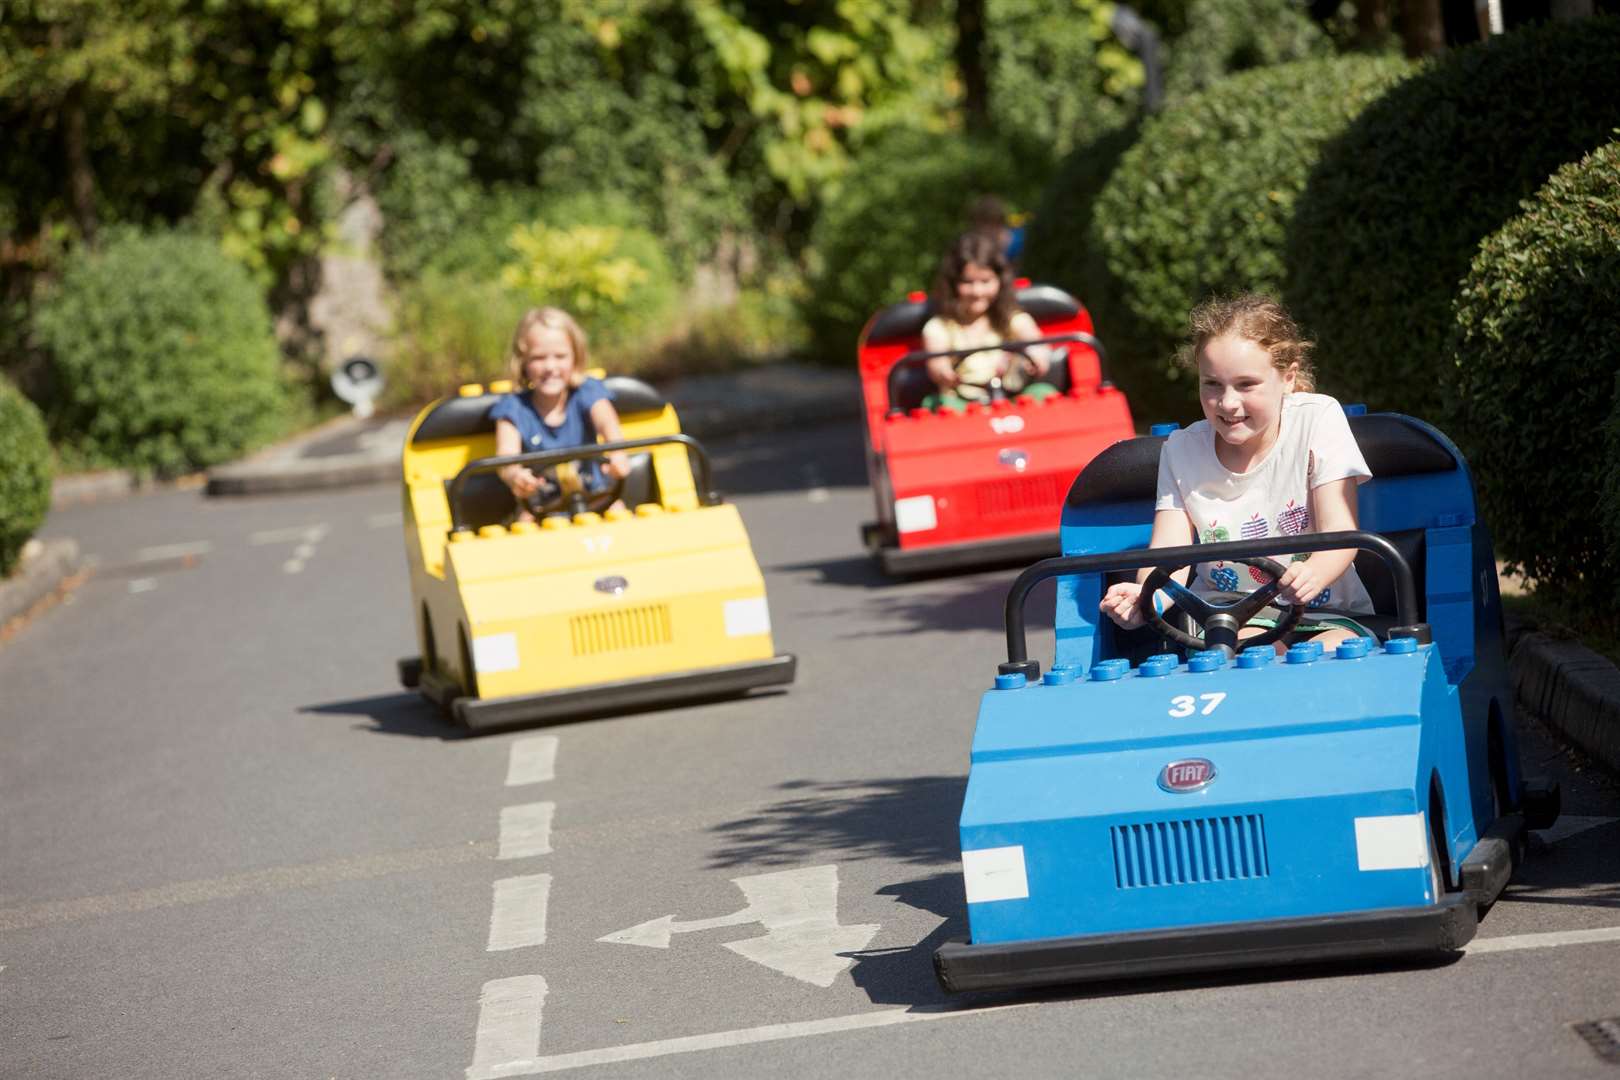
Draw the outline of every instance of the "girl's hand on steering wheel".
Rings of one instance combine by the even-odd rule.
[[[1144,624],[1144,619],[1140,611],[1141,584],[1134,582],[1123,582],[1111,586],[1102,598],[1099,607],[1100,611],[1108,616],[1123,629],[1134,629]]]
[[[527,499],[541,488],[540,478],[529,469],[519,466],[509,468],[504,478],[508,486],[519,500]]]
[[[1322,590],[1330,585],[1331,581],[1325,579],[1319,568],[1313,568],[1311,559],[1291,563],[1279,580],[1278,599],[1290,605],[1308,605]]]
[[[932,357],[927,363],[927,369],[929,376],[935,384],[944,389],[951,389],[957,386],[961,381],[956,371],[953,358],[948,356]]]
[[[1025,368],[1034,379],[1040,379],[1045,377],[1050,367],[1050,359],[1043,353],[1025,353],[1022,358]]]
[[[628,455],[623,452],[615,452],[607,456],[603,466],[604,471],[609,475],[615,478],[622,479],[628,477],[631,469]]]

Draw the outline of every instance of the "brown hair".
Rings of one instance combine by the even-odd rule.
[[[1295,389],[1308,392],[1315,389],[1315,375],[1311,360],[1314,343],[1305,339],[1298,325],[1278,301],[1266,295],[1251,293],[1208,300],[1196,307],[1190,315],[1190,338],[1179,354],[1180,365],[1191,371],[1197,372],[1199,356],[1207,343],[1216,338],[1230,335],[1254,342],[1269,354],[1275,367],[1282,373],[1295,366]]]
[[[959,322],[959,301],[955,290],[967,264],[977,264],[995,272],[1001,287],[989,310],[988,316],[996,332],[1004,337],[1011,334],[1011,322],[1018,309],[1012,269],[997,238],[982,232],[968,232],[957,237],[942,259],[936,277],[932,299],[935,311],[946,318]]]
[[[570,341],[574,356],[574,366],[569,378],[570,388],[576,388],[583,383],[588,362],[587,339],[584,331],[572,317],[561,308],[549,307],[530,308],[519,319],[509,347],[508,359],[515,381],[520,385],[525,385],[523,346],[528,335],[537,325],[563,331]]]

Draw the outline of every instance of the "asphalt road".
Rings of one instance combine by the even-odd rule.
[[[480,1077],[575,1069],[578,1076],[1187,1077],[1615,1077],[1571,1025],[1620,1015],[1620,791],[1530,729],[1523,733],[1527,769],[1562,779],[1567,824],[1537,842],[1530,862],[1481,927],[1479,944],[1453,963],[1147,982],[1067,993],[944,999],[931,976],[932,949],[967,929],[955,834],[976,702],[1002,657],[999,618],[1008,569],[891,584],[860,553],[856,527],[871,511],[854,424],[717,445],[718,482],[740,507],[766,574],[777,645],[800,656],[800,679],[784,693],[468,738],[395,683],[393,660],[414,651],[396,487],[234,500],[170,491],[57,512],[46,533],[75,536],[100,567],[86,584],[0,649],[0,1076],[7,1078]],[[761,946],[782,904],[815,907],[808,945]],[[1050,633],[1032,635],[1032,655],[1050,654]]]

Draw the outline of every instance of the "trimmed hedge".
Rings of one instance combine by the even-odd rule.
[[[52,465],[45,424],[39,410],[10,383],[0,378],[0,578],[9,574],[17,562],[22,548],[44,520],[50,502]]]
[[[977,196],[994,192],[1013,209],[1032,205],[1052,167],[1044,150],[953,134],[896,128],[865,148],[822,212],[810,236],[816,263],[804,309],[819,361],[834,364],[851,362],[860,328],[876,309],[904,298],[909,290],[930,288],[942,254],[954,236],[968,227],[969,206]]]
[[[1173,356],[1191,308],[1212,294],[1253,290],[1277,292],[1282,284],[1284,238],[1297,196],[1304,187],[1320,145],[1345,129],[1357,113],[1412,70],[1404,60],[1388,57],[1348,56],[1264,68],[1235,75],[1176,103],[1148,121],[1096,200],[1089,242],[1105,262],[1111,281],[1090,297],[1101,337],[1113,346],[1115,374],[1140,416],[1187,418],[1196,415],[1196,403]]]
[[[1476,475],[1482,515],[1492,528],[1500,552],[1540,583],[1597,587],[1620,567],[1620,552],[1601,526],[1599,507],[1606,484],[1612,489],[1616,470],[1605,453],[1603,429],[1616,408],[1620,333],[1620,142],[1614,142],[1558,171],[1513,220],[1482,243],[1456,300],[1445,423],[1466,453]]]
[[[1090,306],[1089,296],[1106,285],[1106,269],[1086,241],[1097,197],[1112,176],[1124,153],[1133,145],[1139,134],[1139,125],[1134,122],[1103,135],[1077,148],[1060,162],[1027,227],[1025,247],[1021,262],[1021,271],[1032,279],[1065,287]]]
[[[172,475],[229,460],[280,432],[286,405],[278,350],[265,300],[245,268],[222,253],[212,240],[181,233],[142,234],[130,231],[115,236],[99,251],[78,251],[67,262],[59,286],[36,308],[33,331],[51,355],[57,393],[50,412],[55,439],[87,463]]]
[[[1441,404],[1437,365],[1444,363],[1457,289],[1481,240],[1501,227],[1556,169],[1607,142],[1620,122],[1620,18],[1596,17],[1523,29],[1447,54],[1366,110],[1346,134],[1325,150],[1294,215],[1287,246],[1289,275],[1284,299],[1318,341],[1318,361],[1342,389],[1375,407],[1394,407],[1423,416],[1435,416]]]
[[[1166,77],[1166,93],[1172,100],[1202,91],[1228,75],[1262,67],[1331,56],[1335,51],[1331,40],[1298,0],[1194,0],[1187,12],[1188,27],[1172,57]]]

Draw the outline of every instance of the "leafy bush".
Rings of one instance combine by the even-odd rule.
[[[1166,95],[1176,99],[1205,89],[1227,75],[1261,67],[1330,56],[1334,52],[1332,42],[1298,0],[1193,0],[1187,11],[1188,25],[1182,47],[1175,50],[1166,76]]]
[[[417,132],[404,132],[392,142],[394,160],[376,188],[376,198],[386,226],[378,239],[386,272],[397,278],[406,279],[418,275],[447,247],[457,242],[476,216],[483,196],[467,159],[455,149],[432,141]]]
[[[100,251],[79,251],[67,261],[60,284],[35,310],[34,331],[51,355],[57,393],[50,417],[56,438],[87,462],[171,475],[229,460],[281,431],[286,404],[277,347],[265,301],[246,270],[206,238],[178,233],[144,234],[127,231],[112,237]]]
[[[1614,403],[1605,425],[1604,436],[1604,469],[1602,475],[1603,486],[1600,505],[1602,530],[1608,552],[1620,551],[1620,373],[1616,373],[1613,393]],[[1605,597],[1612,621],[1620,616],[1620,577],[1611,577],[1612,586]]]
[[[806,316],[819,360],[829,363],[849,363],[860,328],[876,309],[931,285],[942,252],[956,234],[968,227],[968,207],[979,194],[996,193],[1012,208],[1031,205],[1052,167],[1043,150],[959,135],[904,128],[891,130],[864,150],[825,208],[810,237],[816,260],[806,301]]]
[[[1457,289],[1482,238],[1500,228],[1561,164],[1576,160],[1609,139],[1620,118],[1620,18],[1596,17],[1521,30],[1449,53],[1366,110],[1345,134],[1325,150],[1294,216],[1287,244],[1289,276],[1284,299],[1317,339],[1322,367],[1357,400],[1432,416],[1441,405],[1436,365],[1444,362]]]
[[[43,521],[50,502],[51,482],[51,455],[44,422],[37,408],[8,382],[0,379],[0,578],[9,574],[17,562],[22,548]]]
[[[1191,413],[1195,404],[1172,357],[1192,307],[1212,294],[1250,290],[1277,292],[1282,284],[1285,229],[1321,144],[1343,130],[1359,110],[1404,76],[1409,66],[1395,58],[1349,56],[1263,68],[1233,76],[1170,106],[1147,122],[1095,202],[1089,242],[1106,264],[1111,281],[1090,296],[1100,336],[1113,347],[1115,375],[1141,415],[1180,417]]]
[[[1468,455],[1476,476],[1482,511],[1503,553],[1540,584],[1597,588],[1620,569],[1620,550],[1601,528],[1599,510],[1606,479],[1613,489],[1613,459],[1605,455],[1603,429],[1616,408],[1615,376],[1620,367],[1614,344],[1620,340],[1620,143],[1611,143],[1580,161],[1559,170],[1516,217],[1482,243],[1461,286],[1455,309],[1445,424]]]

